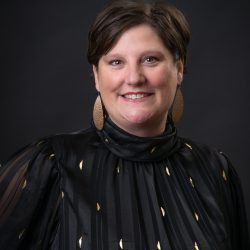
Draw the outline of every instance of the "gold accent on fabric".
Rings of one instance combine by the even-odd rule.
[[[199,250],[199,248],[197,242],[195,242],[194,247],[195,250]]]
[[[80,237],[79,241],[78,239],[79,248],[81,248],[82,244],[82,237]]]
[[[120,159],[117,165],[116,169],[118,174],[119,174],[122,166],[122,160]]]
[[[195,187],[192,177],[189,177],[190,184],[191,184],[193,188]]]
[[[161,250],[160,240],[159,242],[158,240],[157,245],[157,250]]]
[[[22,184],[22,189],[25,189],[26,185],[27,187],[27,182],[25,178],[23,185]]]
[[[51,154],[49,157],[50,160],[55,157],[55,154]]]
[[[61,194],[62,200],[64,197],[64,192],[62,190]]]
[[[35,145],[39,146],[44,143],[44,141],[40,141]]]
[[[95,126],[98,130],[102,130],[103,128],[104,123],[104,119],[102,103],[100,95],[98,95],[95,101],[93,112],[93,121]]]
[[[162,216],[165,217],[165,211],[163,207],[159,208],[161,209]]]
[[[166,167],[166,172],[169,177],[171,175],[168,167]]]
[[[186,143],[185,144],[188,148],[192,150],[192,146],[190,144]]]
[[[25,232],[26,229],[23,229],[20,233],[18,237],[19,239],[20,240]]]
[[[199,221],[199,217],[197,213],[195,212],[194,214],[196,221]]]
[[[119,244],[120,248],[123,249],[123,241],[124,240],[120,239]]]
[[[96,207],[98,212],[99,210],[100,212],[101,207],[99,203],[97,201]]]
[[[82,172],[84,165],[84,164],[83,160],[81,160],[80,164],[79,162],[79,167]]]
[[[156,147],[153,147],[150,152],[152,154],[156,149]]]
[[[227,177],[225,171],[223,169],[222,174],[223,178],[226,182],[227,181]]]

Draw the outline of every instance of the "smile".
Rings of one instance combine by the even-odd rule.
[[[125,94],[124,97],[128,99],[134,99],[132,100],[137,99],[143,98],[150,95],[151,94],[143,93],[140,93],[136,94]]]

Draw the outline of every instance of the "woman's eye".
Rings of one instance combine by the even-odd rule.
[[[158,60],[156,57],[152,56],[149,56],[145,57],[143,61],[146,63],[152,64],[153,63],[157,62]]]
[[[108,63],[111,64],[109,65],[116,66],[121,64],[121,60],[115,59],[116,60],[112,60]]]

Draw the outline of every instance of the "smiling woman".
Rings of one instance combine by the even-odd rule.
[[[1,170],[0,181],[0,245],[3,250],[27,249],[58,250],[65,249],[106,250],[129,249],[134,250],[225,249],[249,249],[249,242],[243,198],[239,179],[227,156],[220,151],[178,136],[175,126],[175,111],[180,109],[181,103],[180,87],[185,69],[186,61],[186,52],[190,34],[187,22],[182,13],[174,7],[163,3],[147,4],[122,0],[112,2],[97,17],[89,33],[88,59],[93,69],[96,89],[99,93],[93,111],[93,123],[89,129],[78,132],[48,137],[25,147],[10,159]]]

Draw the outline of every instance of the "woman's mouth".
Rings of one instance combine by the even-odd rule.
[[[147,101],[153,94],[154,93],[138,92],[130,92],[128,93],[123,94],[125,95],[121,95],[121,96],[123,100],[124,101],[128,103],[143,103]]]
[[[130,93],[123,95],[124,98],[133,100],[145,98],[146,97],[152,95],[151,93]]]

